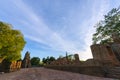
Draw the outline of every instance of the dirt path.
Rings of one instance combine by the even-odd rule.
[[[104,78],[91,76],[85,75],[75,73],[60,71],[54,70],[43,68],[31,68],[27,69],[21,69],[20,71],[9,73],[4,74],[0,74],[0,80],[114,80],[116,79]]]

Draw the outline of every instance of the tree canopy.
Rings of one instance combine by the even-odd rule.
[[[53,56],[49,57],[49,55],[47,58],[43,58],[42,61],[42,62],[46,64],[47,63],[49,63],[55,60],[56,60]]]
[[[31,59],[31,65],[38,66],[40,63],[40,58],[38,57],[34,57],[32,58]]]
[[[18,30],[13,29],[12,26],[12,25],[5,23],[0,21],[0,57],[6,57],[4,58],[10,61],[19,60],[21,57],[21,52],[23,49],[26,42],[25,41],[22,33]]]
[[[120,37],[120,9],[118,8],[113,8],[110,12],[106,13],[108,14],[104,16],[104,20],[102,20],[95,26],[96,28],[96,32],[97,33],[93,34],[93,39],[92,37],[93,43],[94,44],[98,43],[105,44],[103,43],[113,42],[113,37],[112,39],[113,35],[118,35],[116,36]]]

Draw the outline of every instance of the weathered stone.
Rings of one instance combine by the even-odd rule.
[[[113,43],[111,46],[112,49],[117,59],[117,61],[118,59],[120,63],[120,44]]]
[[[78,54],[74,54],[75,60],[75,61],[79,61],[79,55]]]
[[[22,68],[30,68],[31,66],[30,55],[31,54],[27,51],[24,58],[22,62]]]
[[[111,67],[107,69],[108,71],[106,76],[109,77],[113,78],[117,78],[120,79],[120,67]]]
[[[70,61],[72,60],[70,60],[65,57],[61,58],[59,58],[56,60],[51,62],[50,65],[65,65],[73,63]]]
[[[50,64],[55,65],[63,65],[68,64],[68,61],[66,57],[62,57],[64,58],[60,58],[50,63]]]
[[[102,66],[102,64],[99,60],[89,59],[85,61],[81,61],[81,65],[79,66],[86,66],[84,67],[89,66]]]
[[[76,59],[74,60],[68,59],[67,57],[59,58],[56,60],[50,63],[50,65],[74,65],[72,64],[76,65],[74,64],[80,64],[80,62],[78,54],[75,54],[73,57]],[[49,65],[49,64],[48,63],[48,65]]]
[[[5,60],[3,60],[0,67],[0,72],[12,72],[20,69],[21,67],[21,61],[12,61],[12,62]],[[19,66],[19,67],[18,68],[18,66]]]
[[[115,55],[110,46],[106,45],[97,44],[93,45],[92,44],[91,48],[93,56],[93,59],[96,60],[97,60],[103,63],[103,65],[109,65],[114,66],[115,65],[119,65],[119,61],[117,60]]]
[[[47,68],[51,68],[61,70],[69,71],[73,72],[77,72],[85,74],[100,76],[108,77],[119,78],[120,78],[119,75],[120,77],[120,70],[116,70],[119,69],[120,69],[120,44],[118,43],[110,43],[106,44],[103,44],[105,45],[99,44],[91,45],[91,50],[93,55],[93,59],[89,59],[85,61],[79,61],[79,57],[78,54],[75,54],[74,56],[75,60],[69,61],[67,57],[64,57],[56,60],[51,63],[53,65],[46,65]]]
[[[112,38],[114,42],[115,43],[116,43],[120,44],[120,36],[118,34],[114,33],[112,34]]]

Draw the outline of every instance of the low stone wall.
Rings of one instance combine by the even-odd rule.
[[[48,65],[50,66],[44,66],[47,68],[58,70],[66,71],[78,73],[84,74],[98,76],[102,76],[100,77],[104,76],[104,71],[102,67],[96,66],[85,66],[87,67],[83,66],[85,67],[77,66],[52,66]]]
[[[106,76],[111,78],[115,78],[120,79],[120,67],[112,67],[110,68],[109,68]]]
[[[67,66],[68,65],[64,66],[66,65],[62,66],[57,66],[47,65],[49,66],[45,66],[45,68],[48,68],[57,70],[66,71],[78,73],[83,74],[97,76],[102,77],[115,78],[120,79],[120,67],[107,67],[103,66],[105,67],[95,66],[69,66],[71,65]]]

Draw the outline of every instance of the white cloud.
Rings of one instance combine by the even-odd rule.
[[[90,51],[90,46],[92,43],[92,34],[96,33],[95,32],[95,28],[93,26],[99,21],[103,19],[103,15],[105,15],[109,7],[109,2],[107,0],[103,0],[103,2],[102,0],[99,8],[96,8],[96,2],[94,2],[92,10],[92,15],[90,19],[86,22],[83,23],[86,24],[82,26],[85,27],[86,27],[86,32],[84,33],[85,37],[84,40],[86,44],[84,45],[86,45],[85,48],[86,46],[85,51],[80,51],[80,53],[79,54],[82,60],[85,60],[91,57],[92,59],[91,49]],[[87,27],[88,26],[90,27]]]
[[[25,37],[26,37],[37,42],[45,44],[51,47],[52,49],[62,51],[71,51],[69,52],[77,50],[76,49],[75,47],[77,46],[72,43],[74,42],[67,41],[62,38],[59,34],[51,30],[44,22],[41,16],[39,16],[32,11],[32,9],[29,9],[31,8],[22,1],[23,0],[19,0],[17,1],[13,1],[13,2],[20,11],[22,11],[23,14],[27,16],[24,17],[28,20],[26,21],[22,21],[24,20],[20,21],[25,25],[27,25],[27,26],[23,28],[26,29],[26,32],[24,32],[25,34],[24,33]]]
[[[93,32],[94,34],[94,30],[93,26],[101,19],[102,19],[103,15],[105,14],[106,10],[107,9],[109,5],[108,6],[108,1],[105,0],[101,1],[100,7],[98,8],[96,8],[96,2],[98,1],[94,0],[92,8],[92,13],[91,18],[87,21],[81,23],[84,25],[79,25],[77,26],[76,33],[74,34],[78,35],[82,35],[79,37],[83,38],[83,39],[85,43],[86,44],[82,45],[85,49],[86,50],[83,50],[79,49],[81,45],[80,45],[79,39],[74,41],[66,39],[60,34],[56,32],[51,30],[49,26],[45,23],[44,24],[44,19],[40,15],[38,16],[28,5],[23,2],[23,0],[11,0],[22,13],[22,15],[26,15],[24,16],[26,20],[21,20],[21,24],[22,23],[27,27],[24,27],[25,31],[24,32],[25,37],[37,42],[45,44],[49,46],[52,50],[63,51],[68,51],[72,53],[79,53],[81,59],[85,59],[84,60],[88,58],[92,57],[90,49],[90,46],[92,42],[91,40]],[[79,29],[79,26],[83,27],[82,31],[78,31],[82,28]],[[79,15],[74,15],[77,16]],[[68,22],[67,24],[69,24]],[[100,12],[97,12],[98,11]],[[77,31],[78,28],[79,30],[78,29]]]

